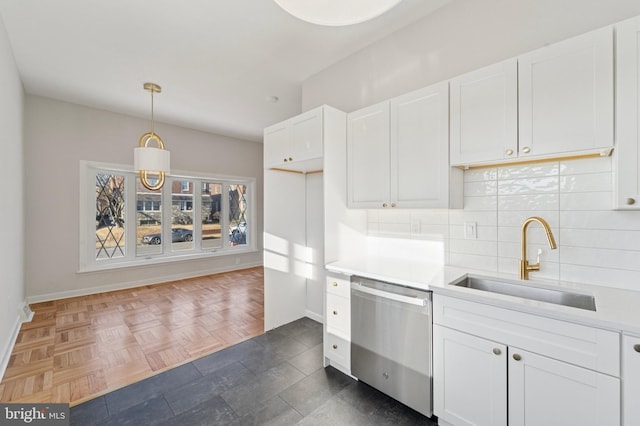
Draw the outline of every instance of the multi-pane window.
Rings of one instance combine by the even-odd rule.
[[[253,190],[255,183],[253,179],[217,179],[212,176],[194,176],[175,178],[168,176],[163,188],[159,190],[149,190],[142,186],[136,173],[123,169],[99,167],[92,163],[82,162],[83,175],[92,183],[87,182],[82,197],[81,217],[85,218],[81,234],[81,271],[121,266],[143,264],[149,260],[156,261],[178,255],[182,260],[190,255],[199,256],[206,252],[218,254],[231,253],[243,248],[255,250],[255,243],[249,231],[252,220]],[[200,187],[200,194],[193,191]]]
[[[125,189],[125,177],[117,174],[95,173],[95,241],[96,259],[107,259],[124,257],[126,253],[126,249],[125,244],[126,240]]]
[[[163,251],[161,243],[162,231],[162,212],[161,208],[162,202],[162,192],[159,190],[150,190],[143,186],[138,176],[136,179],[136,201],[137,205],[136,218],[136,254],[140,256],[157,254],[161,254]]]
[[[223,185],[221,183],[207,182],[202,182],[201,191],[201,197],[202,240],[201,244],[203,249],[221,248],[222,244],[221,219],[222,207],[222,189]]]

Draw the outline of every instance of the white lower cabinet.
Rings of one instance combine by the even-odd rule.
[[[441,419],[455,425],[482,425],[501,426],[507,424],[507,348],[503,345],[445,327],[434,325],[434,413]]]
[[[579,425],[620,425],[620,379],[516,348],[509,348],[508,380],[509,426],[540,425],[550,426]]]
[[[350,353],[351,321],[350,298],[350,276],[333,273],[328,273],[326,278],[325,293],[325,322],[324,345],[324,366],[331,365],[336,368],[345,373],[350,375]]]
[[[623,371],[622,375],[623,389],[623,422],[624,426],[640,425],[640,406],[639,402],[640,394],[640,336],[624,335],[622,343],[622,363]]]
[[[454,298],[434,294],[434,413],[445,422],[457,426],[477,425],[496,426],[544,425],[549,426],[583,425],[604,426],[621,425],[620,337],[619,333]],[[640,378],[640,360],[634,373],[625,372]],[[637,395],[638,389],[630,389],[628,393]]]

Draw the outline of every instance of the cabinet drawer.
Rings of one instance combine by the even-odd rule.
[[[326,280],[326,289],[328,293],[331,293],[342,297],[349,298],[350,294],[350,281],[348,278],[344,278],[335,276],[328,276]]]
[[[327,338],[325,344],[325,354],[328,358],[346,368],[350,371],[350,342],[343,339],[330,333],[326,333]]]
[[[350,303],[349,299],[337,296],[330,293],[327,296],[327,311],[326,318],[327,328],[330,330],[335,330],[339,334],[349,338],[350,335],[350,326],[351,321],[350,314]]]
[[[435,294],[434,299],[434,323],[445,326],[477,336],[519,348],[617,377],[620,377],[620,334],[615,332],[536,315]]]

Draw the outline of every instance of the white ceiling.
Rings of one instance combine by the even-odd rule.
[[[26,93],[38,95],[145,118],[150,115],[150,94],[142,89],[143,82],[154,82],[162,86],[162,94],[155,96],[155,114],[158,121],[261,142],[263,128],[300,112],[301,83],[308,77],[377,40],[427,15],[452,0],[403,0],[396,8],[369,22],[347,27],[326,27],[313,25],[294,18],[269,0],[0,0],[0,15],[5,24]],[[274,104],[266,99],[276,95],[280,100]]]

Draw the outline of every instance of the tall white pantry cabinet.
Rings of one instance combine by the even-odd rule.
[[[326,276],[324,265],[345,255],[365,232],[366,221],[362,212],[348,212],[346,206],[346,113],[325,105],[264,129],[264,287],[265,331],[269,330],[306,316],[324,322]]]

